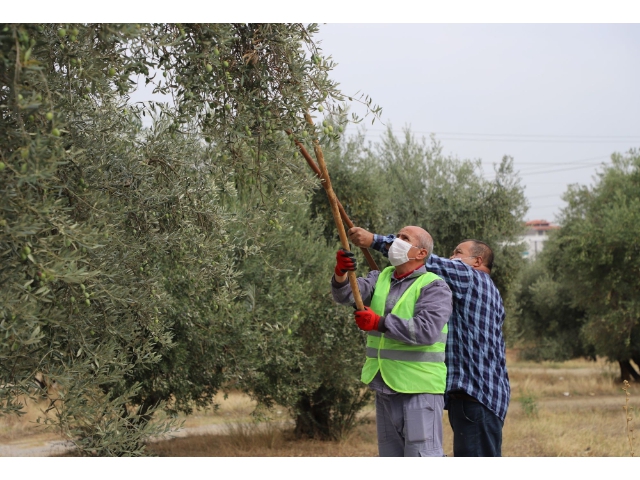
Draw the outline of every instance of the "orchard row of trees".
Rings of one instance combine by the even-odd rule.
[[[142,455],[146,439],[172,429],[172,415],[211,405],[216,393],[238,388],[259,402],[256,416],[267,415],[273,403],[290,409],[299,435],[336,439],[354,425],[357,413],[371,398],[359,380],[365,342],[348,309],[333,304],[328,287],[339,242],[324,191],[299,154],[293,140],[300,140],[311,152],[313,139],[322,144],[335,191],[355,225],[384,234],[409,224],[421,225],[433,234],[436,254],[447,256],[462,238],[481,238],[496,247],[494,281],[518,313],[510,339],[527,339],[532,351],[569,356],[599,354],[617,358],[623,342],[627,359],[637,358],[632,278],[638,274],[636,231],[638,157],[615,157],[607,188],[572,190],[560,236],[549,243],[541,262],[526,270],[523,283],[518,275],[525,263],[517,242],[527,205],[511,158],[503,158],[490,181],[483,178],[480,163],[445,156],[436,140],[417,140],[408,129],[399,137],[390,130],[375,144],[365,142],[362,130],[344,138],[348,102],[329,75],[333,65],[312,40],[317,27],[294,24],[153,25],[73,24],[22,25],[0,25],[0,415],[24,414],[24,398],[48,399],[41,421],[75,443],[80,453],[90,455]],[[135,103],[131,98],[141,82],[167,101]],[[622,204],[591,211],[601,199],[619,199],[619,186],[635,177]],[[374,117],[380,111],[364,99]],[[309,111],[317,125],[304,120]]]
[[[539,258],[523,271],[522,279],[514,293],[517,310],[514,317],[512,341],[522,346],[527,357],[542,360],[563,360],[579,357],[605,357],[620,364],[622,380],[640,380],[640,375],[631,361],[640,366],[640,155],[636,149],[624,155],[614,154],[598,174],[592,186],[571,186],[563,198],[568,203],[559,220],[561,228],[551,234]]]
[[[21,414],[21,398],[45,393],[49,382],[55,380],[60,398],[52,398],[46,421],[75,443],[81,452],[101,455],[142,454],[146,437],[166,431],[172,425],[148,421],[159,407],[173,413],[207,405],[222,385],[234,381],[267,402],[274,397],[281,401],[313,387],[318,375],[307,373],[295,384],[279,372],[311,371],[304,359],[286,353],[302,342],[291,335],[305,319],[294,307],[278,316],[263,314],[265,299],[287,300],[269,292],[255,296],[252,309],[247,306],[251,284],[261,278],[260,269],[287,277],[297,285],[283,291],[289,296],[310,282],[312,265],[283,262],[287,275],[267,261],[282,249],[292,219],[305,215],[305,198],[317,184],[295,157],[294,146],[285,129],[304,141],[322,134],[304,120],[304,112],[325,109],[340,114],[342,98],[327,74],[333,65],[321,57],[311,38],[316,27],[297,25],[85,25],[11,25],[0,25],[0,405],[0,414]],[[138,79],[169,100],[136,105],[129,100]],[[313,223],[299,226],[297,238],[318,244]],[[335,324],[336,309],[318,309]]]
[[[48,398],[48,409],[40,420],[74,442],[83,455],[141,455],[147,438],[172,429],[172,420],[158,421],[159,408],[171,414],[210,405],[215,393],[235,387],[257,399],[264,415],[275,402],[288,408],[297,420],[297,434],[334,439],[352,426],[357,412],[371,398],[358,380],[364,342],[349,310],[332,304],[329,281],[338,244],[322,188],[297,153],[293,139],[322,142],[340,200],[355,223],[378,232],[391,232],[406,224],[424,225],[435,235],[437,253],[446,255],[461,237],[476,236],[503,245],[496,268],[501,289],[509,290],[521,256],[511,242],[519,232],[526,204],[510,159],[503,159],[494,181],[481,180],[478,163],[443,157],[439,144],[416,141],[409,132],[397,139],[390,131],[376,146],[366,145],[362,134],[341,140],[340,134],[347,122],[345,99],[328,75],[333,65],[313,43],[314,25],[86,25],[0,25],[0,415],[23,414],[25,398]],[[134,104],[130,99],[139,79],[169,100]],[[326,112],[322,126],[306,123],[303,113],[312,112],[319,124]],[[380,110],[364,99],[374,115]]]

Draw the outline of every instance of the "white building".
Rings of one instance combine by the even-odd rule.
[[[538,253],[542,251],[544,244],[548,238],[548,231],[559,228],[559,227],[551,224],[545,220],[533,220],[526,222],[526,233],[522,238],[526,248],[525,252],[523,254],[524,257],[530,259],[534,259]]]

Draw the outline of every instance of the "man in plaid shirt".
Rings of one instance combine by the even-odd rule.
[[[502,331],[505,313],[501,296],[490,277],[493,260],[493,252],[487,244],[476,240],[465,240],[456,247],[450,259],[442,258],[432,254],[426,264],[427,271],[437,274],[447,283],[453,294],[453,312],[449,320],[449,331],[446,348],[447,382],[445,404],[454,436],[454,456],[501,456],[502,429],[510,398],[510,388],[506,366],[504,341]],[[350,240],[357,246],[377,249],[386,256],[389,247],[395,239],[395,235],[384,236],[373,234],[361,228],[355,227],[348,231]]]

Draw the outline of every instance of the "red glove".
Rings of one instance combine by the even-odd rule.
[[[355,271],[357,267],[357,262],[355,258],[353,253],[342,248],[337,252],[336,257],[337,263],[334,271],[336,276],[340,276],[344,275],[348,271]]]
[[[374,312],[370,307],[365,307],[365,310],[358,310],[354,312],[355,318],[356,323],[360,329],[366,331],[377,330],[381,317]]]

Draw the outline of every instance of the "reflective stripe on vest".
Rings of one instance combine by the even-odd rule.
[[[446,323],[437,340],[432,345],[420,345],[410,344],[389,338],[377,331],[368,332],[367,340],[366,361],[363,367],[361,379],[364,383],[370,383],[379,370],[387,385],[396,391],[403,393],[444,393],[446,383],[445,348],[448,329]],[[415,280],[398,300],[391,311],[394,315],[409,322],[409,331],[412,331],[415,304],[422,288],[440,277],[432,273],[425,273]],[[391,283],[391,276],[396,269],[393,267],[388,267],[379,274],[370,307],[379,315],[384,315],[385,306]]]
[[[437,342],[443,343],[446,344],[447,337],[447,333],[441,332],[438,338]],[[369,331],[368,334],[372,336],[379,337],[383,334],[382,333],[377,331]]]
[[[444,352],[414,352],[398,350],[378,350],[371,347],[367,347],[366,352],[367,357],[372,358],[418,362],[444,362],[445,358]]]

